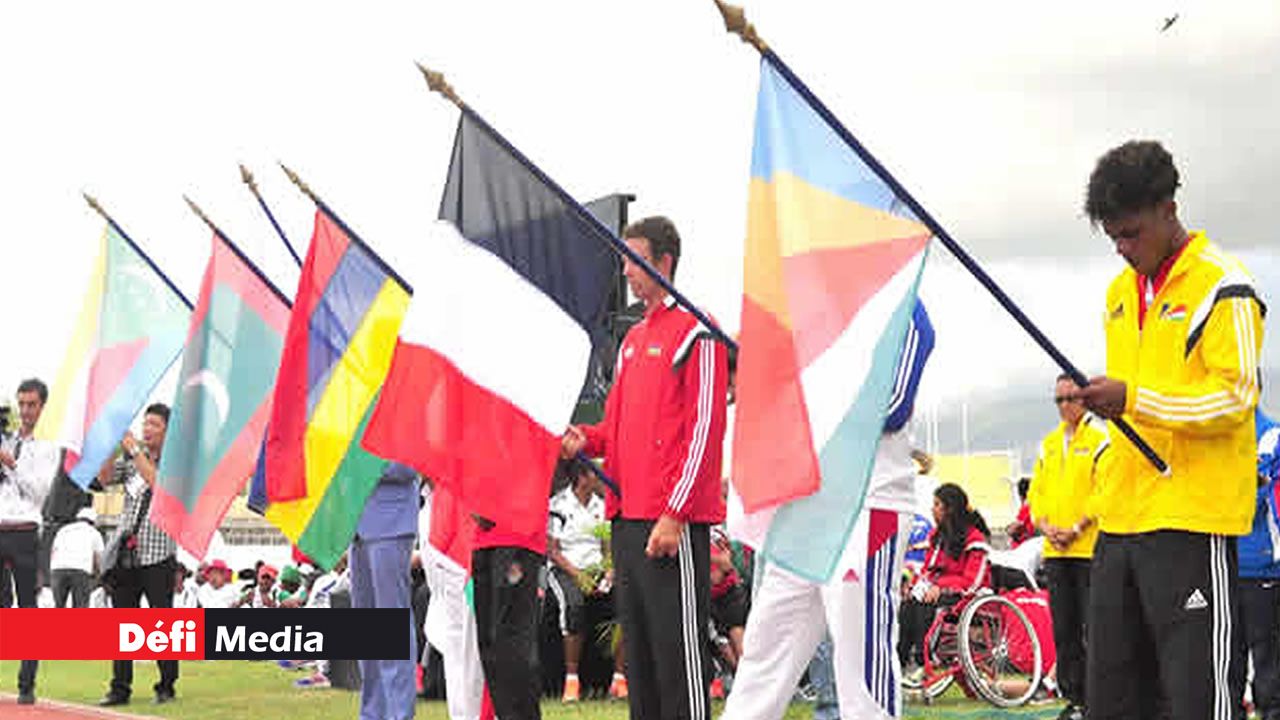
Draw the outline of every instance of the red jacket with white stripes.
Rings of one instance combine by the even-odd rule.
[[[652,521],[667,513],[685,522],[718,523],[726,517],[721,485],[722,448],[726,422],[728,361],[725,346],[715,341],[692,315],[668,299],[629,330],[619,351],[614,382],[605,407],[605,417],[599,425],[585,427],[588,455],[605,457],[604,470],[620,484],[621,498],[606,490],[608,516]]]
[[[930,547],[923,574],[927,580],[940,588],[970,594],[981,588],[991,586],[991,577],[988,560],[989,546],[986,538],[978,528],[971,526],[966,537],[963,551],[958,559],[950,556],[942,547],[937,538],[937,529],[932,531],[929,539]]]

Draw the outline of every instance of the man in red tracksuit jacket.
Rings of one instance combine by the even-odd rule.
[[[614,381],[600,425],[570,428],[563,441],[566,456],[581,450],[605,458],[605,471],[620,485],[621,497],[607,493],[607,510],[611,519],[616,595],[625,645],[631,719],[709,719],[710,660],[706,640],[710,595],[709,527],[724,519],[725,507],[721,491],[722,444],[726,421],[728,361],[726,347],[716,342],[692,315],[678,306],[639,266],[627,261],[623,270],[633,294],[645,304],[645,317],[628,332],[620,349]],[[633,224],[624,231],[626,244],[668,278],[672,278],[680,255],[680,238],[671,220],[653,216]]]

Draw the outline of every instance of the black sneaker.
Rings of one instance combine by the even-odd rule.
[[[103,707],[108,707],[124,705],[128,704],[130,700],[128,696],[123,695],[112,692],[110,692],[99,699],[98,706]]]
[[[155,704],[163,704],[171,702],[176,698],[175,692],[172,690],[156,690],[154,701]]]
[[[25,691],[20,691],[17,697],[17,704],[22,705],[34,705],[36,698],[33,690],[27,690]]]

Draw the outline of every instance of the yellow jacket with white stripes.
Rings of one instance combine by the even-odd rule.
[[[1110,465],[1109,434],[1105,422],[1091,414],[1085,414],[1077,424],[1069,441],[1066,434],[1067,424],[1063,421],[1043,439],[1027,498],[1032,518],[1039,524],[1042,519],[1059,528],[1070,528],[1082,524],[1087,525],[1075,540],[1063,550],[1058,550],[1044,537],[1044,558],[1091,558],[1097,534],[1095,490],[1103,487],[1103,478]]]
[[[1135,533],[1166,529],[1239,536],[1250,532],[1256,489],[1256,445],[1254,415],[1260,392],[1259,367],[1265,307],[1243,265],[1196,232],[1173,265],[1164,284],[1148,304],[1141,330],[1138,315],[1138,287],[1134,270],[1126,269],[1109,287],[1106,306],[1107,376],[1127,383],[1125,416],[1170,467],[1170,477],[1162,476],[1116,429],[1111,430],[1114,471],[1107,475],[1098,505],[1100,529],[1108,533]]]

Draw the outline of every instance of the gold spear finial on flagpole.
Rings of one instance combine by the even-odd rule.
[[[86,192],[82,192],[82,195],[90,207],[100,215],[106,221],[113,226],[119,227],[114,220],[101,205],[96,198],[90,195]]]
[[[726,29],[729,33],[737,35],[742,41],[753,46],[758,51],[763,54],[768,50],[768,46],[758,34],[753,24],[746,19],[745,11],[742,7],[730,5],[719,0],[714,1],[723,18]]]
[[[323,206],[324,204],[320,199],[304,181],[300,177],[297,173],[281,162],[280,166],[289,179],[306,195],[316,204]]]
[[[226,237],[224,233],[218,228],[204,212],[191,198],[184,194],[183,199],[191,210],[216,234],[221,237]]]
[[[432,71],[420,63],[415,63],[422,74],[430,90],[439,94],[452,102],[460,109],[465,109],[466,105],[457,94],[452,86],[447,81],[442,73],[436,71]]]
[[[259,193],[255,179],[253,175],[245,165],[241,163],[239,166],[242,180],[256,197]]]

